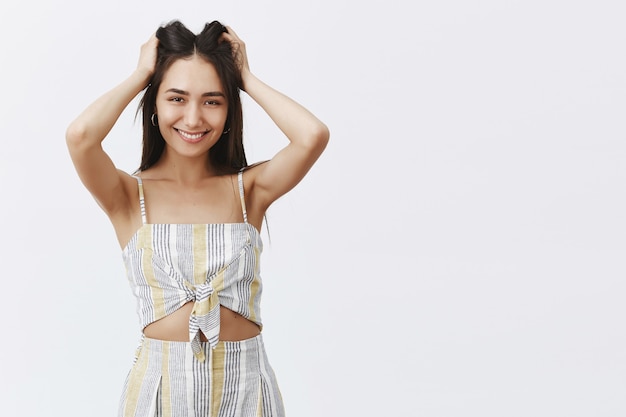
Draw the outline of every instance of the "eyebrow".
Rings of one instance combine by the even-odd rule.
[[[225,99],[225,95],[221,92],[217,91],[212,91],[214,92],[206,92],[202,94],[202,97],[224,97]],[[189,96],[190,94],[189,92],[182,90],[174,88],[171,88],[167,90],[166,89],[166,93],[170,92],[172,93]]]

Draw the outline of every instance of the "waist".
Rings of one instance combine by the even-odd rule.
[[[193,307],[193,302],[188,302],[176,311],[148,325],[143,329],[143,333],[147,338],[165,341],[170,341],[189,342],[189,320]],[[237,313],[223,306],[220,306],[220,330],[219,339],[222,341],[239,341],[253,338],[259,335],[261,331],[260,326]],[[200,340],[206,342],[207,338],[201,333]]]
[[[187,341],[175,341],[156,339],[144,336],[138,349],[137,354],[139,356],[148,352],[152,360],[158,362],[165,352],[169,352],[170,358],[172,354],[182,357],[186,357],[190,358],[195,357],[191,346],[191,342]],[[206,358],[215,353],[232,352],[242,352],[247,351],[251,352],[260,351],[264,351],[264,346],[262,336],[263,335],[259,334],[254,337],[237,341],[219,341],[215,349],[212,349],[208,342],[201,342],[201,349],[205,352]],[[177,360],[168,361],[168,366],[176,366]],[[186,366],[184,360],[181,366]]]

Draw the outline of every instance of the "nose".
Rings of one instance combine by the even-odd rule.
[[[189,128],[194,128],[200,126],[202,123],[202,115],[201,111],[197,105],[190,104],[185,107],[184,117],[184,121],[185,125]]]

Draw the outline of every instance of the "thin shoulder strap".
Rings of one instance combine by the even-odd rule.
[[[144,194],[142,179],[138,176],[134,176],[138,182],[139,197],[140,207],[140,211],[142,219],[142,224],[146,224],[147,223],[146,212]]]
[[[241,168],[238,174],[238,179],[240,198],[242,207],[243,217],[244,223],[248,223],[246,206],[244,193],[243,174],[244,168]]]

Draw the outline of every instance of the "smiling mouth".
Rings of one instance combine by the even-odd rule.
[[[181,137],[185,140],[189,142],[197,142],[203,138],[209,131],[202,132],[198,133],[192,133],[184,131],[179,129],[175,129]]]

